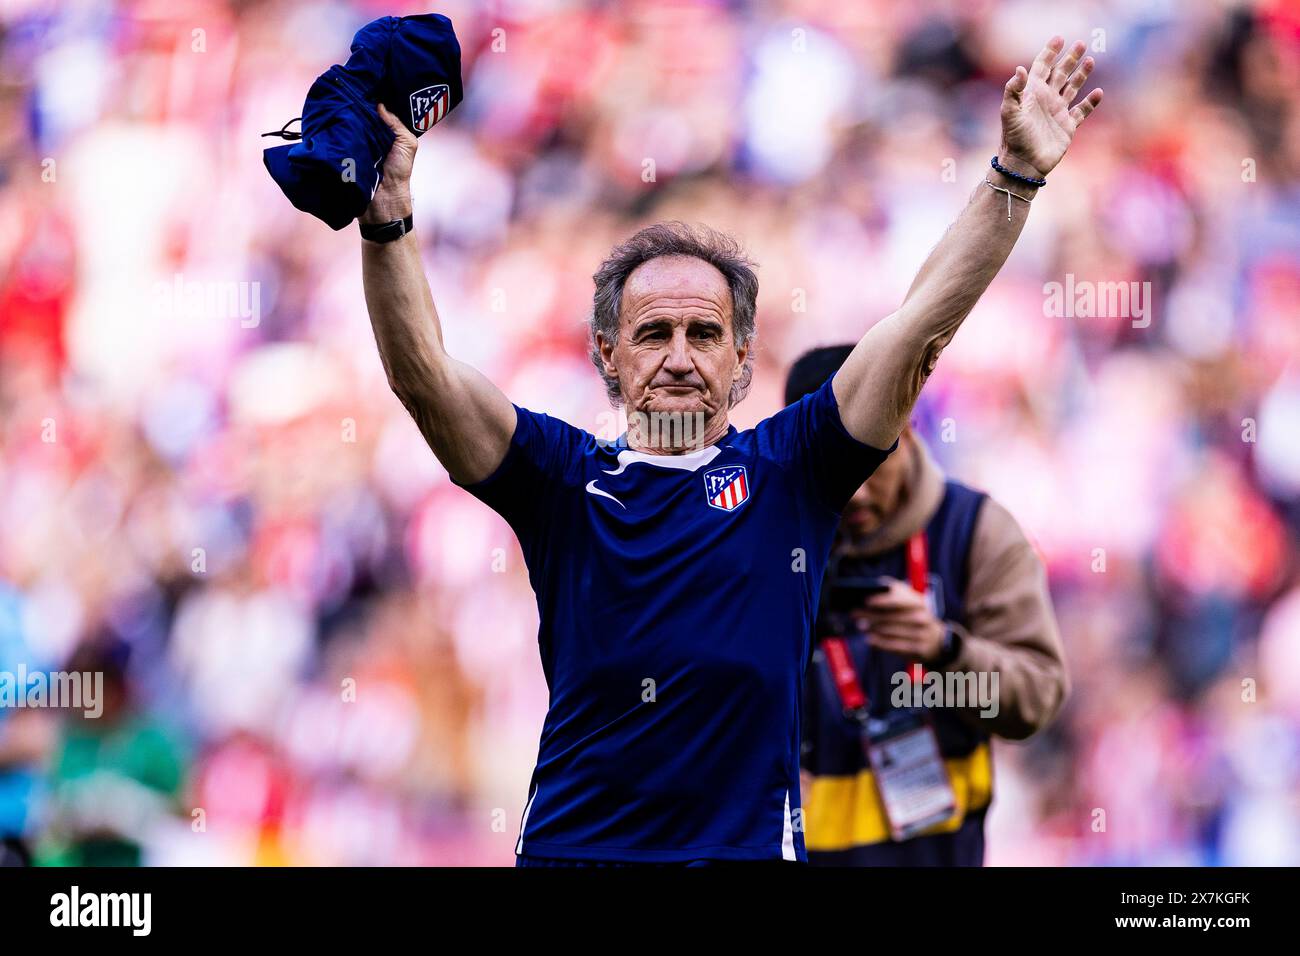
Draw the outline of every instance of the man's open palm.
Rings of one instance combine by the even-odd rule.
[[[1051,39],[1035,59],[1029,70],[1020,65],[1005,87],[1001,110],[1004,152],[1025,163],[1044,176],[1058,164],[1068,148],[1078,127],[1102,100],[1102,89],[1095,89],[1071,108],[1071,104],[1086,81],[1096,63],[1091,56],[1082,58],[1086,45],[1077,41],[1065,55],[1061,56],[1065,41],[1059,36]]]

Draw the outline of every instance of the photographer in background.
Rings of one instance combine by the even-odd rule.
[[[805,679],[801,781],[807,854],[813,865],[983,865],[984,819],[992,798],[991,736],[1022,740],[1044,727],[1060,709],[1069,685],[1043,566],[1017,522],[996,500],[945,477],[910,426],[904,429],[897,449],[862,486],[844,510],[825,578],[817,624],[818,643]],[[817,348],[803,355],[790,370],[785,397],[787,405],[817,389],[841,367],[852,345]],[[979,694],[917,707],[912,687],[943,684],[981,689]]]

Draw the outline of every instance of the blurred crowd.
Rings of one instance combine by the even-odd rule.
[[[449,351],[492,377],[513,400],[612,439],[622,428],[585,353],[592,272],[615,241],[653,220],[704,222],[740,237],[761,267],[755,386],[732,418],[743,429],[778,409],[786,368],[806,347],[853,340],[899,304],[919,264],[979,183],[997,146],[1001,85],[1054,34],[1087,42],[1107,98],[1038,199],[1018,248],[943,358],[914,421],[945,469],[1003,501],[1033,537],[1048,567],[1075,690],[1057,723],[1025,744],[997,744],[990,864],[1300,864],[1300,10],[1294,2],[733,2],[456,1],[432,9],[452,17],[464,50],[465,103],[419,142],[413,210]],[[386,385],[365,313],[356,229],[337,232],[293,209],[263,169],[260,153],[362,24],[381,15],[431,11],[401,1],[9,0],[0,11],[0,669],[91,669],[105,673],[105,714],[0,710],[0,832],[18,833],[38,863],[510,864],[547,698],[535,642],[537,614],[519,550],[505,522],[451,483]],[[1137,283],[1149,292],[1146,317],[1053,309],[1046,283]]]

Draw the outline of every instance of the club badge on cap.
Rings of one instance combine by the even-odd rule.
[[[464,99],[460,68],[461,50],[450,20],[439,13],[400,17],[381,17],[356,32],[347,64],[333,66],[314,81],[303,105],[300,133],[283,129],[262,135],[282,137],[291,143],[264,150],[266,169],[295,207],[315,216],[336,230],[346,227],[365,210],[382,179],[382,165],[395,137],[376,111],[375,104],[381,102],[418,137],[445,118]]]

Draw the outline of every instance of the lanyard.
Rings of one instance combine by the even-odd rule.
[[[864,719],[868,709],[868,699],[862,687],[846,640],[842,637],[827,637],[820,642],[828,660],[832,677],[842,704],[846,712]],[[928,548],[925,533],[923,529],[909,538],[906,547],[906,560],[908,580],[913,589],[922,594],[928,592]],[[910,676],[913,682],[920,682],[925,670],[919,661],[910,666]]]

